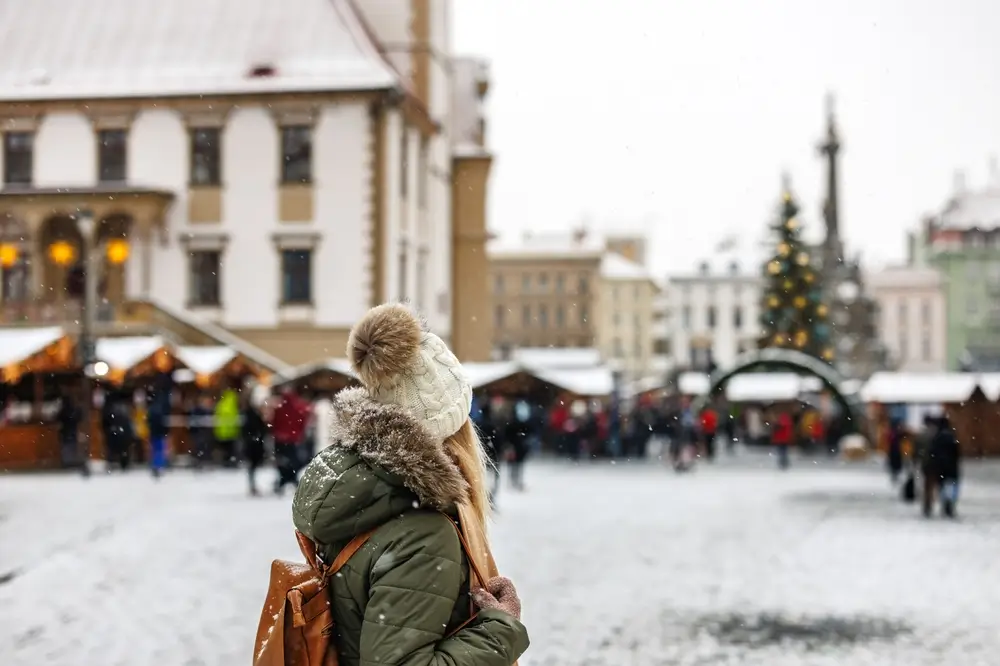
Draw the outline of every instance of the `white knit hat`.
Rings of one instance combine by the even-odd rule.
[[[347,352],[353,368],[373,399],[385,404],[394,404],[404,408],[427,428],[432,435],[442,441],[459,430],[469,417],[472,403],[472,388],[458,360],[438,336],[426,330],[417,316],[403,304],[383,304],[371,309],[353,329],[349,337]]]

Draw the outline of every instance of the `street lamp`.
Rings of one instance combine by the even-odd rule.
[[[81,236],[81,259],[83,263],[85,280],[79,341],[80,361],[83,370],[81,388],[82,399],[81,416],[85,437],[79,437],[82,472],[85,477],[90,475],[89,465],[92,431],[93,396],[93,382],[92,377],[96,356],[95,342],[93,337],[94,321],[94,311],[97,299],[97,253],[93,251],[93,236],[96,225],[93,214],[90,210],[79,209],[75,217],[76,223]]]

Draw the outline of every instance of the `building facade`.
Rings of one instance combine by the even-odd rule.
[[[490,245],[489,252],[493,299],[494,356],[505,358],[516,348],[559,347],[593,347],[597,342],[596,309],[598,305],[601,260],[604,253],[603,242],[584,232],[563,234],[527,234],[515,243],[498,242]]]
[[[710,261],[703,261],[693,273],[668,276],[665,293],[667,337],[666,341],[671,367],[707,371],[713,366],[724,367],[731,366],[739,354],[756,348],[761,329],[759,324],[762,281],[760,265],[745,258],[757,254],[751,251],[740,252],[732,251],[718,254]]]
[[[943,277],[947,317],[947,368],[953,370],[963,369],[991,371],[1000,370],[1000,176],[994,171],[987,186],[978,190],[968,190],[963,176],[956,177],[955,192],[939,212],[925,219],[922,229],[911,240],[916,261],[937,269]]]
[[[474,298],[453,299],[452,286],[464,264],[453,262],[454,142],[451,121],[455,100],[448,35],[448,2],[427,0],[294,0],[279,6],[263,1],[208,0],[196,6],[103,0],[99,4],[43,0],[6,9],[7,33],[0,69],[0,174],[0,261],[3,265],[3,324],[76,322],[88,247],[98,254],[102,319],[105,325],[172,327],[171,312],[182,312],[222,327],[290,364],[343,355],[350,326],[373,304],[394,299],[411,301],[443,337],[452,338],[454,323],[470,316],[459,309]],[[485,204],[486,173],[461,183],[478,191],[458,202],[468,211]],[[111,49],[96,48],[117,25],[131,36]],[[56,45],[46,36],[62,31],[75,37]],[[91,214],[97,225],[91,231],[79,223]]]
[[[882,343],[889,353],[890,365],[894,370],[904,372],[939,372],[947,369],[947,309],[944,280],[938,271],[930,267],[901,266],[886,268],[870,275],[868,285],[879,310],[879,333]]]
[[[595,307],[597,344],[603,358],[616,370],[622,373],[622,380],[632,382],[651,377],[663,368],[654,362],[654,341],[656,337],[655,303],[658,297],[658,289],[649,272],[644,266],[609,249],[602,258],[597,307]]]

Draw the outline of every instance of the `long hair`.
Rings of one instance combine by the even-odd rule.
[[[489,496],[486,481],[487,457],[471,420],[467,419],[460,429],[445,440],[445,446],[455,460],[469,487],[467,502],[472,514],[479,524],[477,526],[485,539],[490,512]]]

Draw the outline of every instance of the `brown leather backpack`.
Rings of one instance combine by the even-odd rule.
[[[315,543],[296,530],[296,538],[307,564],[278,560],[272,562],[269,588],[257,630],[253,666],[338,666],[338,657],[331,640],[334,624],[326,584],[370,538],[371,532],[359,535],[346,545],[331,565],[325,566],[317,556]]]
[[[269,588],[259,623],[255,643],[253,666],[338,666],[338,655],[332,641],[334,623],[327,587],[328,582],[371,537],[372,531],[356,536],[342,549],[331,565],[325,566],[317,555],[315,542],[296,530],[296,538],[307,564],[278,560],[272,562]],[[453,522],[473,574],[482,586],[486,581],[473,558],[465,536],[457,524]],[[453,635],[473,621],[477,614],[470,598],[470,618],[448,634]]]

